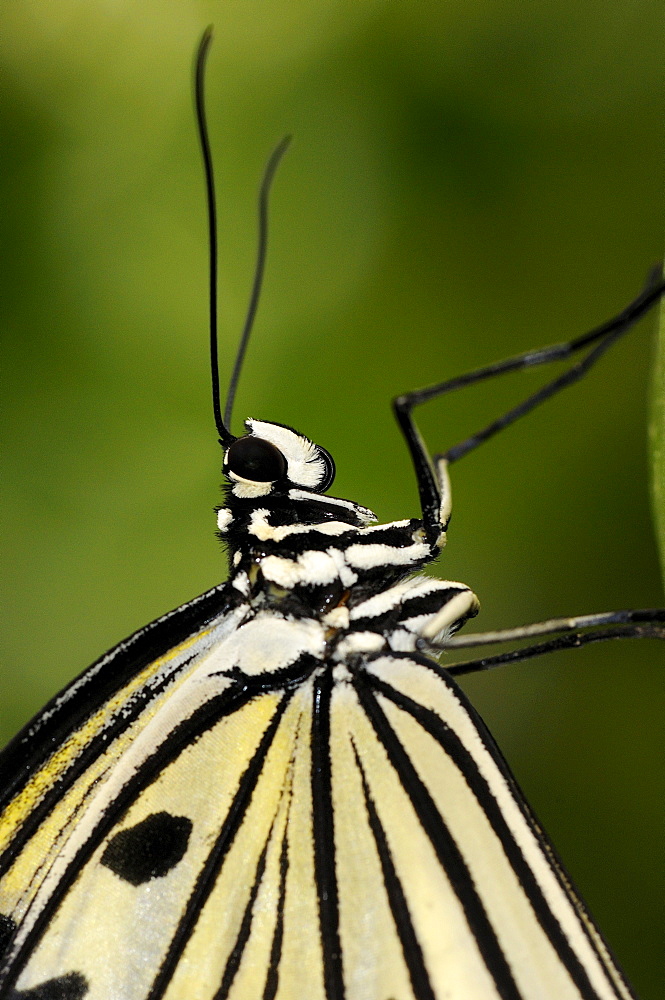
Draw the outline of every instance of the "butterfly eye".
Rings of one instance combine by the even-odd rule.
[[[226,461],[227,470],[244,479],[256,482],[273,482],[285,476],[287,469],[286,461],[281,451],[271,443],[265,440],[251,436],[245,436],[232,443],[227,452]]]

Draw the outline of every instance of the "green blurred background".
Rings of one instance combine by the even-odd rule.
[[[128,632],[220,581],[225,569],[213,532],[220,459],[208,401],[205,201],[191,105],[191,58],[205,24],[217,24],[208,77],[209,110],[220,200],[222,367],[228,372],[251,280],[255,242],[255,193],[268,151],[286,131],[295,137],[274,188],[270,255],[262,303],[237,402],[236,427],[247,414],[293,424],[334,452],[339,471],[333,492],[371,506],[382,520],[418,514],[414,482],[388,407],[391,395],[521,351],[578,334],[616,312],[636,293],[662,248],[663,213],[660,127],[662,68],[659,6],[655,3],[392,2],[303,0],[52,3],[24,0],[1,9],[3,435],[4,631],[0,699],[3,742],[58,688]],[[454,519],[440,574],[470,583],[484,604],[479,627],[496,628],[556,615],[663,603],[649,512],[646,424],[652,317],[604,361],[595,375],[454,468]],[[663,648],[635,642],[594,648],[503,670],[466,684],[638,992],[646,999],[659,997],[663,875],[661,734]],[[541,371],[429,405],[420,422],[433,448],[443,448],[477,428],[543,380]]]

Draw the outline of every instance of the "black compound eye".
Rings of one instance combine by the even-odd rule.
[[[227,452],[227,470],[244,479],[256,482],[273,482],[285,476],[287,469],[287,463],[281,451],[271,443],[265,440],[251,436],[245,436],[232,443]]]

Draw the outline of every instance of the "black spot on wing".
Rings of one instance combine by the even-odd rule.
[[[110,840],[100,862],[123,880],[137,886],[156,878],[165,876],[180,862],[185,853],[193,824],[187,817],[171,815],[166,811],[152,814],[133,827],[121,831]]]
[[[120,791],[85,843],[78,850],[59,879],[48,899],[12,958],[13,968],[21,969],[46,931],[54,914],[84,866],[106,838],[112,835],[120,817],[158,777],[169,763],[174,760],[203,733],[208,731],[222,718],[227,717],[247,704],[269,685],[263,677],[253,683],[249,678],[242,689],[235,687],[209,698],[190,716],[184,719],[168,734]],[[184,919],[176,934],[183,948],[189,932],[195,923],[203,904],[197,889],[195,897],[187,906]],[[159,992],[151,992],[146,1000],[157,1000],[168,985],[174,966],[165,963],[159,977]],[[288,693],[274,714],[280,716],[290,697]],[[177,947],[172,947],[169,957],[176,960],[180,953]],[[5,980],[0,980],[0,998],[7,1000],[2,991]],[[257,750],[255,755],[260,769],[263,759]],[[226,825],[221,835],[223,842],[228,830]],[[209,872],[207,868],[202,881],[207,882]]]
[[[36,831],[64,797],[76,779],[85,773],[102,754],[106,752],[112,741],[124,733],[134,721],[138,719],[149,703],[166,690],[173,681],[173,676],[167,673],[157,682],[145,685],[134,693],[124,705],[122,712],[117,713],[115,718],[108,721],[100,732],[89,740],[85,746],[77,753],[75,762],[70,766],[62,777],[54,781],[26,818],[0,859],[0,876],[9,869],[14,859],[18,856]],[[183,659],[179,669],[183,669],[196,657],[192,656]]]
[[[9,995],[8,1000],[83,1000],[89,989],[89,985],[84,976],[76,972],[72,972],[60,977],[48,980],[40,985],[26,990],[12,991]]]
[[[15,921],[10,917],[0,913],[0,962],[4,959],[9,947],[17,926]]]

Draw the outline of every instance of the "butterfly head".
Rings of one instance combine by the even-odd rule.
[[[335,474],[335,464],[328,451],[288,426],[249,418],[245,423],[247,433],[225,445],[223,471],[227,481],[225,490],[226,506],[218,511],[218,528],[229,542],[239,529],[248,525],[258,510],[277,524],[318,524],[333,520],[359,527],[376,520],[373,512],[351,501],[323,495],[333,482]]]
[[[335,477],[335,464],[330,454],[324,449],[289,427],[280,424],[251,419],[244,421],[248,434],[236,439],[226,448],[223,463],[223,471],[228,479],[233,496],[246,499],[285,494],[294,489],[307,490],[319,495],[330,487]]]

